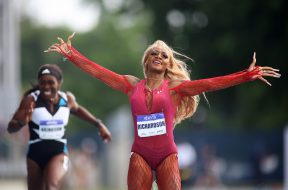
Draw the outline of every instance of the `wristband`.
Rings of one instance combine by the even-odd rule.
[[[25,123],[21,121],[17,121],[18,125],[21,127],[25,126],[26,124]]]
[[[102,121],[100,119],[96,119],[96,121],[94,125],[99,128]]]
[[[14,119],[13,119],[18,125],[20,128],[21,128],[26,125],[24,122]]]

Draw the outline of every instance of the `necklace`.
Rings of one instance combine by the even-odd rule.
[[[146,84],[145,83],[145,88],[150,92],[152,92],[152,89]]]

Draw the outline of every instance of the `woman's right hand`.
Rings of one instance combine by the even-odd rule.
[[[35,102],[30,100],[30,97],[26,102],[26,99],[22,108],[22,105],[20,105],[19,114],[15,119],[20,122],[24,125],[28,124],[31,121],[32,117],[32,113],[35,106]]]
[[[26,111],[25,116],[25,123],[29,124],[28,123],[32,120],[32,113],[34,109],[35,105],[35,102],[34,101],[30,103],[29,107]]]
[[[58,39],[60,43],[56,43],[52,45],[46,50],[43,52],[57,52],[65,56],[68,55],[70,55],[71,51],[71,41],[75,34],[75,31],[72,35],[68,36],[67,42],[65,42],[62,38],[58,37],[57,39]]]
[[[26,125],[31,121],[32,117],[32,113],[35,106],[35,102],[34,102],[32,97],[26,96],[21,102],[19,107],[16,111],[14,115],[8,125],[8,132],[11,133],[16,132]]]

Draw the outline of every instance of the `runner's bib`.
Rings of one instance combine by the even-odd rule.
[[[161,113],[157,113],[148,115],[138,115],[137,118],[137,126],[138,136],[141,137],[146,137],[155,136],[159,135],[166,134],[166,124],[164,115],[161,111]]]
[[[61,139],[64,135],[65,130],[64,128],[64,124],[63,120],[42,120],[41,122],[40,120],[39,131],[39,135],[40,139]]]

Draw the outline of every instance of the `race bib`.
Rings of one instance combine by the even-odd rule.
[[[162,113],[158,113],[147,115],[138,115],[137,118],[137,126],[138,136],[141,137],[147,137],[161,135],[166,133],[166,126],[164,114],[161,112]]]
[[[41,122],[40,120],[39,133],[39,137],[42,139],[59,139],[63,137],[64,136],[65,128],[64,130],[63,120],[47,120],[49,121],[42,120]]]

